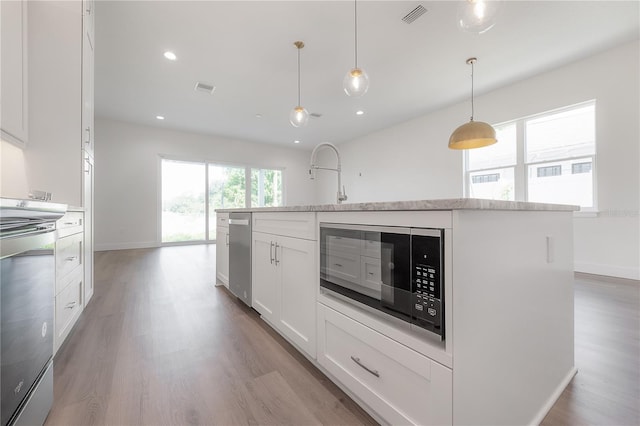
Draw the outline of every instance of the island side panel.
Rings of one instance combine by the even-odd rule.
[[[460,210],[453,214],[453,303],[449,305],[453,310],[453,414],[454,424],[495,425],[531,424],[539,421],[575,372],[574,363],[573,235],[572,212]]]

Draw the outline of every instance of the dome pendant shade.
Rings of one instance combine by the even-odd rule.
[[[309,119],[309,113],[304,107],[300,106],[296,106],[290,113],[289,118],[290,123],[295,127],[302,127],[306,125]]]
[[[478,148],[491,145],[497,142],[496,133],[495,129],[487,123],[474,121],[474,65],[478,58],[473,57],[466,60],[466,64],[471,65],[471,113],[470,122],[464,124],[455,129],[449,138],[448,148],[457,150]]]
[[[365,71],[359,68],[354,68],[347,73],[345,77],[343,82],[343,86],[345,93],[349,96],[354,97],[358,97],[364,95],[367,91],[369,87],[369,80],[368,76]]]
[[[470,149],[488,146],[497,142],[495,129],[490,125],[484,122],[471,121],[458,127],[450,136],[448,147],[451,149]]]

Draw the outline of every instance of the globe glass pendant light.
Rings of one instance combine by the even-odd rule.
[[[499,7],[499,0],[464,0],[458,5],[458,27],[464,31],[480,34],[485,32],[492,28],[495,24],[495,20]]]
[[[358,67],[357,58],[358,41],[357,38],[357,1],[354,0],[354,45],[355,67],[348,72],[343,81],[343,89],[348,96],[357,97],[364,95],[367,91],[369,87],[369,78],[366,72],[362,69]]]
[[[289,120],[291,124],[295,127],[300,127],[304,126],[308,123],[309,117],[309,113],[305,108],[301,106],[300,97],[300,49],[304,48],[304,43],[301,41],[297,41],[293,43],[296,47],[298,52],[298,102],[296,107],[292,109],[289,116]]]
[[[470,149],[483,147],[491,145],[497,142],[495,129],[487,123],[474,121],[474,104],[473,81],[473,69],[474,63],[478,60],[475,58],[470,58],[465,62],[472,66],[471,78],[472,82],[471,87],[471,115],[470,122],[459,126],[450,136],[448,147],[451,149]]]

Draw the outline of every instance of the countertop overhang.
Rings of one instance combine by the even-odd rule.
[[[378,202],[332,204],[310,205],[301,205],[274,207],[237,208],[225,209],[215,209],[219,213],[244,212],[330,212],[337,211],[341,212],[350,211],[426,211],[449,210],[490,210],[513,211],[562,211],[571,212],[580,210],[579,206],[571,205],[495,200],[467,198],[452,199],[416,200],[406,201]]]

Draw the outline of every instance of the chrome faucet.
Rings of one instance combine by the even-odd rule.
[[[338,175],[338,182],[337,203],[340,204],[348,198],[345,191],[344,187],[341,183],[341,162],[340,155],[337,148],[333,144],[324,142],[317,145],[313,150],[311,156],[309,174],[311,179],[315,179],[315,170],[325,170],[336,171]],[[317,152],[321,147],[327,147],[332,149],[335,153],[337,157],[337,168],[333,168],[321,167],[315,164]]]

